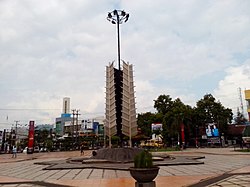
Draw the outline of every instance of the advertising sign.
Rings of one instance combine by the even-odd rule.
[[[82,120],[81,130],[84,130],[82,131],[89,129],[93,129],[93,122],[92,121],[88,119],[89,120]]]
[[[0,131],[0,142],[2,142],[3,136],[3,131]]]
[[[34,132],[35,122],[34,121],[30,121],[29,124],[29,129],[28,144],[28,152],[26,153],[33,153],[33,149],[34,139]]]
[[[206,129],[206,133],[207,137],[219,137],[219,133],[218,129],[214,123],[210,124],[208,124]]]
[[[93,129],[96,135],[97,133],[98,135],[98,130],[99,122],[93,122]]]
[[[152,131],[158,130],[162,130],[162,124],[160,123],[152,123],[151,125]]]
[[[185,136],[184,127],[184,123],[182,123],[181,126],[181,139],[183,144],[185,144]]]
[[[0,151],[2,151],[3,137],[3,131],[0,131]]]

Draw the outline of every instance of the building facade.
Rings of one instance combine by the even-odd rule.
[[[56,128],[55,130],[57,135],[63,136],[66,133],[65,130],[67,131],[69,129],[65,128],[65,124],[71,123],[71,122],[73,118],[71,117],[70,108],[70,98],[66,97],[64,98],[63,99],[63,105],[61,117],[56,118]]]
[[[250,90],[245,90],[245,99],[247,103],[247,108],[248,118],[250,122]]]

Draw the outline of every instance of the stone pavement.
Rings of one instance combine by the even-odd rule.
[[[65,186],[118,187],[123,187],[134,186],[135,182],[128,171],[100,169],[70,169],[42,170],[48,166],[33,164],[36,162],[64,160],[68,158],[80,157],[80,152],[74,151],[70,152],[35,153],[30,155],[19,153],[16,159],[11,158],[11,154],[4,154],[0,155],[0,185],[5,187],[18,186],[22,187],[27,186]],[[156,180],[156,187],[179,187],[184,186],[197,187],[208,186],[212,187],[219,186],[229,187],[236,186],[246,186],[250,187],[250,153],[244,153],[234,152],[232,148],[204,148],[200,149],[189,149],[179,152],[170,152],[169,154],[173,156],[177,155],[198,156],[206,156],[202,160],[205,164],[196,165],[160,166],[160,170]],[[84,157],[91,157],[91,151],[85,151]]]

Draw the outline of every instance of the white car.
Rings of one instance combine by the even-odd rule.
[[[40,152],[47,152],[47,148],[43,148],[43,146],[40,150]]]
[[[27,154],[28,148],[29,147],[25,147],[22,153],[23,153]]]

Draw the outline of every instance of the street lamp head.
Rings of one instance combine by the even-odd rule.
[[[126,13],[123,9],[123,11],[121,11],[121,15],[124,16],[126,15]]]
[[[126,17],[124,22],[127,22],[129,17],[129,14],[126,14]]]
[[[116,24],[117,25],[118,47],[118,69],[120,72],[120,60],[121,62],[120,57],[120,42],[119,25],[123,23],[123,22],[127,22],[129,17],[129,14],[127,13],[123,10],[115,10],[111,12],[108,12],[107,20],[111,22],[112,24]]]
[[[112,18],[112,14],[110,13],[108,13],[108,18]]]
[[[107,20],[111,22],[113,24],[122,24],[123,22],[127,22],[128,18],[129,18],[129,14],[127,13],[123,10],[122,11],[120,10],[115,10],[113,11],[108,13],[108,15]]]

